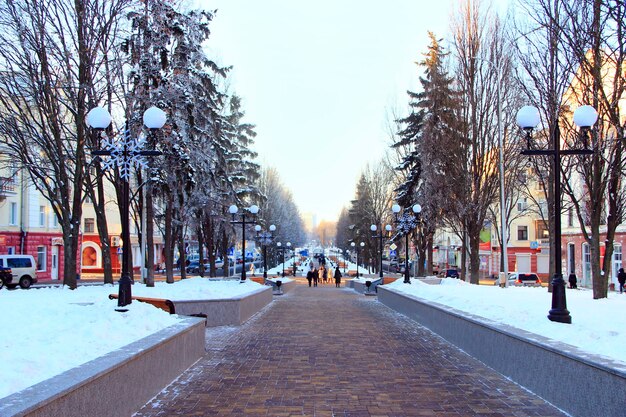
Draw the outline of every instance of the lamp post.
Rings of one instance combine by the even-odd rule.
[[[119,177],[122,181],[122,199],[120,205],[122,235],[122,268],[119,282],[118,299],[118,307],[123,307],[132,303],[132,296],[130,272],[130,256],[131,252],[130,231],[130,197],[129,184],[132,166],[140,167],[146,165],[145,156],[157,156],[163,154],[159,151],[153,150],[143,150],[144,139],[131,139],[127,120],[121,141],[116,141],[111,138],[106,138],[103,142],[105,149],[91,151],[93,156],[107,156],[111,158],[103,164],[103,170],[115,166],[119,168]],[[101,135],[111,123],[112,119],[107,110],[101,107],[95,107],[88,112],[87,119],[88,125]],[[163,127],[166,121],[166,115],[163,110],[153,106],[146,110],[143,115],[143,124],[152,132]],[[119,311],[126,311],[126,309],[119,309]]]
[[[554,252],[555,271],[552,280],[552,304],[548,316],[548,320],[570,324],[572,320],[566,305],[565,284],[562,273],[561,232],[561,176],[560,169],[562,156],[575,155],[592,155],[594,151],[586,148],[587,131],[594,125],[598,117],[596,110],[592,106],[585,105],[578,108],[574,113],[574,123],[581,128],[584,149],[571,149],[561,150],[560,137],[560,129],[557,123],[552,134],[552,149],[531,149],[532,130],[540,123],[540,117],[538,109],[532,106],[524,106],[517,113],[517,124],[526,131],[527,150],[521,151],[523,155],[535,156],[539,155],[551,156],[553,160],[554,190]]]
[[[246,237],[245,239],[246,226],[255,222],[259,210],[258,206],[254,205],[244,209],[244,210],[240,215],[240,220],[235,220],[235,217],[238,212],[238,208],[236,205],[232,205],[229,207],[229,211],[232,217],[231,224],[242,224],[242,262],[241,283],[245,282],[246,278],[246,256],[245,247]],[[246,212],[252,215],[252,219],[247,219],[246,215],[247,216]],[[236,255],[235,257],[235,264],[236,262]]]
[[[355,242],[352,242],[351,245],[356,251],[356,266],[357,264],[356,276],[357,280],[359,277],[359,248],[363,248],[365,246],[364,242],[362,242],[358,245],[357,246]]]
[[[281,242],[278,242],[277,245],[277,250],[281,251],[282,259],[282,276],[283,278],[285,276],[284,267],[285,262],[285,258],[284,254],[285,250],[291,247],[291,243],[289,242],[286,243],[286,247],[283,247]]]
[[[255,226],[255,230],[257,233],[257,237],[259,241],[263,247],[263,252],[264,272],[263,274],[264,278],[267,278],[267,245],[270,245],[273,241],[274,237],[273,233],[276,229],[276,226],[272,224],[269,228],[269,231],[262,232],[260,224]]]
[[[378,229],[376,225],[372,224],[370,227],[371,231],[375,234],[372,237],[379,240],[379,254],[380,258],[379,267],[379,278],[383,279],[383,239],[388,238],[389,234],[392,229],[391,225],[386,225],[383,232],[382,226],[378,234],[376,234],[377,229]]]
[[[399,215],[401,208],[397,203],[392,206],[392,211],[394,214],[394,222],[397,226],[397,230],[400,236],[405,236],[405,272],[404,283],[410,284],[409,263],[408,264],[409,252],[409,235],[413,229],[415,229],[419,223],[419,214],[421,211],[421,207],[418,203],[412,206],[412,214],[405,208],[402,215]]]

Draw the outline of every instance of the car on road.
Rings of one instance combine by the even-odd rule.
[[[458,279],[460,277],[457,269],[446,269],[442,271],[442,276],[446,278],[454,278]]]
[[[507,285],[510,286],[541,286],[542,281],[537,274],[533,273],[525,273],[513,272],[509,273]],[[499,285],[499,280],[497,277],[493,285]]]
[[[200,270],[200,264],[198,260],[196,260],[190,262],[186,269],[186,272],[192,274],[198,274]],[[204,267],[205,272],[210,270],[210,263],[206,263],[205,262]]]
[[[0,256],[0,267],[10,268],[12,272],[11,281],[5,284],[12,289],[18,285],[22,288],[25,289],[29,288],[32,284],[37,283],[36,263],[32,255],[4,254]]]

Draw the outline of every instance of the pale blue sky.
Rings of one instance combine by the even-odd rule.
[[[379,160],[388,145],[389,138],[386,129],[390,109],[395,108],[405,114],[408,100],[406,89],[416,90],[418,85],[417,67],[414,62],[420,60],[428,45],[427,30],[433,31],[440,37],[447,35],[451,10],[459,0],[391,0],[384,2],[361,0],[318,0],[314,1],[278,0],[200,0],[197,4],[206,9],[219,9],[211,27],[212,34],[208,44],[211,55],[219,57],[220,64],[234,66],[230,81],[230,89],[242,97],[247,121],[257,125],[256,147],[261,164],[277,167],[285,185],[290,188],[301,212],[313,212],[318,220],[334,220],[354,196],[354,188],[359,175],[366,163]]]

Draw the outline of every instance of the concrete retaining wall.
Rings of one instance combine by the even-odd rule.
[[[359,281],[355,280],[352,280],[353,286],[352,288],[357,292],[361,293],[365,293],[367,290],[367,288],[364,282]],[[370,287],[370,292],[375,294],[377,285],[381,282],[380,278],[376,277],[378,278],[372,278],[371,280],[372,284]]]
[[[292,277],[292,281],[288,282],[282,282],[281,286],[281,290],[284,294],[294,289],[296,285],[296,281]],[[273,281],[267,280],[269,281],[265,281],[273,286],[273,291],[277,291],[277,287]]]
[[[550,340],[534,334],[434,303],[414,297],[380,286],[378,290],[378,300],[393,309],[415,320],[479,360],[563,410],[574,416],[589,417],[596,416],[601,417],[624,416],[626,411],[626,372],[623,364],[583,352],[572,346]]]
[[[205,354],[205,333],[204,318],[185,318],[183,323],[170,327],[106,355],[28,388],[18,393],[0,400],[0,416],[73,417],[83,417],[88,416],[109,417],[130,416],[175,379],[184,371]]]
[[[186,315],[192,315],[203,314],[207,316],[206,323],[206,327],[212,327],[226,325],[240,325],[267,305],[272,301],[272,287],[265,286],[250,294],[242,297],[228,299],[206,300],[183,300],[173,301],[175,308],[177,314]]]

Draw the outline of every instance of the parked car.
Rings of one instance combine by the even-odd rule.
[[[11,281],[5,284],[9,287],[13,288],[18,285],[22,288],[25,289],[29,288],[32,284],[37,282],[36,267],[35,261],[32,255],[25,255],[5,254],[0,256],[0,267],[10,268],[12,272]]]
[[[4,267],[0,267],[0,289],[5,285],[6,285],[12,281],[12,271],[10,268]]]
[[[198,260],[193,260],[195,261],[190,261],[187,267],[186,268],[186,272],[192,274],[198,274],[200,270],[200,264]],[[210,263],[205,263],[204,265],[204,269],[205,271],[209,271],[210,267]]]
[[[457,269],[444,269],[446,270],[442,271],[442,276],[448,278],[454,278],[458,279],[460,277]]]
[[[540,278],[534,273],[524,273],[512,272],[514,273],[509,273],[507,285],[510,286],[540,286],[542,282]],[[494,285],[499,285],[499,279],[495,278]]]

